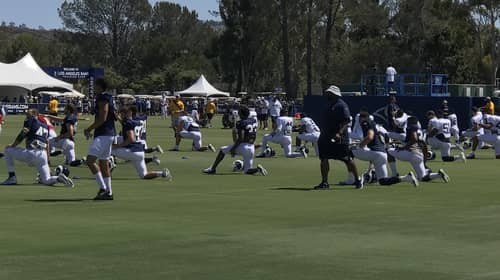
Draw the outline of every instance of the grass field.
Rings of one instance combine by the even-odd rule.
[[[319,162],[316,158],[300,159],[283,159],[281,150],[277,149],[279,158],[258,159],[270,172],[268,177],[239,175],[231,172],[232,158],[228,158],[221,164],[218,175],[211,176],[200,174],[202,169],[210,166],[216,154],[190,152],[190,143],[184,141],[179,152],[167,152],[161,156],[162,165],[171,169],[174,179],[171,183],[163,180],[140,181],[131,166],[121,163],[113,174],[114,202],[95,202],[91,200],[98,189],[87,168],[71,168],[72,175],[83,177],[75,181],[76,188],[32,186],[36,170],[17,163],[19,186],[0,186],[0,279],[297,279],[500,279],[500,185],[497,180],[500,168],[491,151],[481,151],[480,158],[467,164],[434,162],[429,165],[434,169],[445,168],[453,179],[448,185],[440,182],[423,183],[416,189],[407,183],[390,187],[368,186],[362,191],[339,186],[327,191],[306,191],[319,182]],[[173,140],[169,122],[153,118],[148,123],[149,145],[160,144],[166,149],[172,146]],[[21,117],[9,116],[0,138],[0,149],[12,142],[22,125]],[[217,147],[230,141],[230,130],[203,129],[205,143],[212,143]],[[345,178],[345,168],[336,161],[332,166],[331,183]],[[88,144],[80,134],[76,151],[80,157],[86,154]],[[6,178],[5,162],[0,160],[0,181]],[[409,171],[409,165],[399,164],[400,173]],[[83,121],[79,125],[80,131],[90,123]],[[53,159],[53,164],[63,162],[63,157]]]

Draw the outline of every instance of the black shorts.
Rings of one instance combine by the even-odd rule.
[[[208,113],[206,114],[208,119],[211,120],[212,120],[212,119],[214,115],[213,113]]]
[[[320,138],[318,142],[319,152],[319,158],[323,160],[324,159],[330,159],[339,160],[344,162],[348,162],[352,160],[353,156],[349,146],[349,144],[332,143],[330,139]]]
[[[259,115],[258,116],[258,120],[261,121],[267,121],[268,119],[268,114],[261,114]]]

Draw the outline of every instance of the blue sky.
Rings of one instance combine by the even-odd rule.
[[[11,22],[15,22],[17,26],[23,23],[30,27],[37,28],[40,26],[47,28],[61,28],[61,22],[57,13],[57,9],[64,0],[0,0],[0,22],[4,21],[8,23]],[[209,12],[211,10],[217,10],[218,6],[217,0],[172,0],[168,2],[173,2],[187,7],[192,10],[196,10],[200,18],[204,20],[213,19],[217,20],[217,18],[212,17]],[[149,0],[152,4],[159,1]]]

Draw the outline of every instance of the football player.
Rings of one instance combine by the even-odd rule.
[[[383,135],[378,132],[376,125],[370,118],[370,115],[366,112],[361,114],[359,119],[361,128],[363,132],[364,137],[359,146],[352,150],[354,157],[364,161],[369,161],[373,163],[377,179],[380,185],[391,185],[403,182],[407,182],[412,183],[415,187],[418,186],[418,182],[414,174],[410,172],[405,176],[397,176],[389,177],[387,169],[387,155]]]
[[[275,119],[272,124],[273,132],[269,134],[264,135],[261,148],[261,153],[256,157],[265,157],[265,151],[268,142],[278,143],[283,147],[284,153],[287,158],[291,158],[302,157],[307,158],[307,154],[304,148],[297,152],[292,152],[292,138],[291,138],[293,126],[293,118],[287,116],[287,112],[284,108],[280,113],[282,115]]]
[[[455,141],[455,144],[459,144],[460,142],[460,132],[458,124],[458,119],[456,114],[453,109],[449,109],[448,112],[447,117],[450,121],[451,125],[451,130],[450,128],[451,133],[454,137]]]
[[[500,159],[500,116],[495,115],[491,115],[485,114],[484,117],[484,123],[481,123],[478,125],[482,128],[490,130],[492,132],[489,134],[484,134],[478,137],[481,139],[481,140],[493,146],[495,150],[496,159]]]
[[[144,152],[146,153],[150,153],[157,152],[161,154],[164,152],[161,146],[159,145],[153,148],[148,148],[147,141],[147,120],[148,116],[145,114],[138,114],[137,107],[135,106],[130,106],[129,109],[132,110],[133,115],[133,119],[139,122],[140,126],[140,127],[137,128],[140,130],[140,134],[139,141],[143,143],[144,147]]]
[[[394,113],[394,118],[391,119],[392,123],[391,128],[392,126],[392,131],[389,131],[387,134],[389,138],[399,141],[404,141],[406,137],[405,132],[407,124],[407,120],[409,116],[403,111],[403,110],[399,109]]]
[[[39,182],[46,185],[51,186],[58,182],[62,183],[69,187],[75,187],[72,181],[62,173],[57,176],[51,176],[48,161],[48,156],[47,152],[49,147],[48,138],[48,127],[43,123],[38,120],[38,110],[34,109],[29,109],[26,114],[26,118],[24,122],[23,128],[12,144],[6,147],[5,152],[5,159],[9,178],[3,182],[2,185],[13,185],[17,184],[17,178],[15,172],[14,160],[21,161],[36,167],[39,174]],[[25,139],[26,148],[16,147]]]
[[[473,106],[472,109],[472,116],[471,121],[472,127],[461,134],[465,137],[468,137],[472,139],[472,144],[471,153],[467,154],[467,159],[475,159],[476,157],[475,152],[478,147],[482,148],[485,143],[478,138],[482,138],[485,133],[484,129],[481,125],[483,122],[483,114],[478,107]]]
[[[176,130],[177,131],[175,147],[169,150],[172,151],[179,151],[179,146],[182,138],[193,139],[192,145],[193,149],[197,151],[203,152],[209,150],[213,152],[216,151],[213,145],[209,144],[206,146],[202,146],[202,136],[199,125],[192,117],[187,115],[184,112],[178,119],[178,126]]]
[[[76,113],[77,113],[75,105],[67,104],[64,110],[65,116],[64,118],[55,117],[50,115],[46,115],[45,117],[52,121],[58,122],[62,122],[60,134],[56,137],[50,139],[50,144],[51,148],[60,148],[65,156],[65,164],[68,165],[77,166],[76,162],[74,136],[76,132],[76,127],[78,119]],[[61,152],[52,152],[50,156],[56,156]]]
[[[138,174],[140,179],[152,179],[160,177],[171,179],[170,171],[166,168],[161,171],[148,172],[145,161],[144,150],[144,145],[140,138],[142,124],[133,118],[133,110],[130,108],[122,108],[120,111],[120,115],[122,122],[121,142],[113,145],[113,149],[112,153],[117,157],[132,162]]]
[[[257,168],[253,168],[253,161],[255,150],[254,141],[255,143],[257,128],[257,123],[254,118],[249,118],[249,109],[242,105],[239,110],[239,115],[240,119],[233,130],[233,144],[222,147],[221,148],[212,166],[204,170],[203,173],[208,174],[216,174],[216,168],[224,158],[226,154],[230,154],[232,156],[239,155],[243,156],[243,172],[250,175],[258,173],[264,176],[267,176],[267,171],[260,163]]]
[[[463,152],[460,152],[460,155],[451,156],[450,154],[452,146],[450,142],[451,132],[451,123],[449,119],[442,117],[442,112],[438,111],[439,119],[434,111],[428,111],[426,115],[429,121],[428,126],[427,132],[428,138],[427,140],[430,146],[434,149],[440,149],[441,153],[441,157],[443,161],[448,162],[458,160],[462,160],[465,164],[466,158]],[[461,147],[459,145],[455,147]]]
[[[111,175],[109,163],[109,159],[111,156],[112,145],[116,136],[115,121],[115,107],[112,95],[106,92],[107,88],[107,83],[103,78],[98,78],[95,83],[96,98],[95,107],[95,119],[93,123],[83,131],[88,140],[92,135],[91,132],[94,131],[94,138],[89,147],[88,154],[86,162],[91,172],[95,177],[99,190],[94,200],[114,200],[111,183]]]
[[[318,147],[318,141],[320,134],[320,130],[316,123],[304,113],[301,113],[300,116],[301,117],[300,126],[298,129],[299,133],[296,137],[296,141],[297,151],[299,151],[303,148],[305,152],[305,145],[306,144],[302,145],[302,141],[307,142],[311,142],[314,148],[316,156],[320,155],[319,154]]]
[[[424,156],[425,144],[420,138],[418,120],[416,117],[408,117],[405,144],[402,148],[392,148],[388,150],[388,154],[399,160],[410,162],[414,170],[418,180],[425,182],[441,178],[445,182],[449,182],[450,178],[442,168],[436,173],[430,172],[425,166]]]

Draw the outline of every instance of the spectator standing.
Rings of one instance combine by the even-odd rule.
[[[397,71],[396,70],[393,66],[392,63],[389,63],[386,69],[386,77],[388,85],[388,90],[389,92],[393,90],[394,89],[395,77],[397,75]]]

